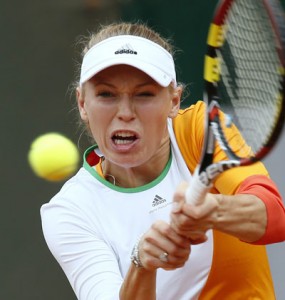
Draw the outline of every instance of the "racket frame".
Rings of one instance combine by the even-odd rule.
[[[280,71],[282,75],[281,89],[279,102],[280,106],[279,110],[280,112],[275,122],[274,130],[264,145],[256,152],[254,156],[244,157],[239,157],[233,152],[226,139],[220,121],[220,115],[219,98],[217,85],[220,79],[220,73],[218,57],[217,53],[223,45],[225,38],[223,28],[225,17],[235,0],[221,0],[217,6],[213,20],[209,30],[207,44],[208,44],[207,51],[205,58],[204,72],[205,84],[204,101],[207,105],[207,109],[205,113],[205,128],[203,149],[200,164],[196,167],[191,184],[186,192],[186,201],[193,204],[201,204],[206,194],[212,188],[212,183],[217,176],[227,170],[236,167],[249,165],[263,159],[272,149],[278,140],[282,131],[285,117],[284,90],[285,92],[285,30],[284,13],[281,5],[278,0],[261,0],[266,8],[273,29],[275,34],[276,49],[281,63]],[[216,140],[220,147],[226,154],[229,160],[213,163]]]

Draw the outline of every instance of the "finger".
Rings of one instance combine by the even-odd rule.
[[[152,226],[149,231],[145,233],[141,239],[139,246],[140,258],[144,267],[148,269],[155,269],[160,267],[174,269],[184,265],[188,259],[190,254],[190,242],[188,238],[182,237],[175,233],[175,232],[170,226],[170,225],[163,221],[156,221]]]
[[[185,251],[183,256],[179,257],[170,254],[165,250],[157,247],[145,241],[141,247],[140,251],[141,255],[141,257],[140,258],[145,268],[149,269],[160,268],[158,267],[165,268],[174,269],[184,265],[187,260],[188,260],[190,254],[190,250],[189,248],[187,252]]]
[[[191,217],[195,220],[204,219],[210,216],[217,209],[218,205],[218,203],[216,197],[212,194],[208,193],[206,197],[204,202],[200,205],[192,205],[188,203],[185,203],[181,209],[181,212],[187,216]]]
[[[141,258],[143,265],[147,264],[148,266],[159,267],[172,266],[176,267],[184,263],[188,259],[190,252],[190,242],[188,238],[183,237],[179,237],[179,239],[187,241],[187,248],[184,243],[182,247],[176,244],[165,236],[161,235],[161,233],[155,228],[154,230],[153,228],[145,234],[140,244],[141,254]],[[161,255],[165,254],[163,253],[167,253],[168,260],[166,261],[163,260]],[[156,222],[156,224],[152,227],[165,225],[164,222]],[[161,262],[156,261],[160,260]]]
[[[168,223],[161,221],[157,221],[159,222],[155,222],[152,226],[152,229],[159,235],[159,239],[154,240],[153,243],[157,246],[163,249],[168,249],[171,253],[181,250],[178,248],[187,249],[190,247],[190,243],[188,239],[176,233],[176,232]]]
[[[202,234],[198,236],[194,236],[193,238],[191,237],[188,239],[190,240],[192,245],[195,245],[203,243],[207,241],[208,239],[207,235],[203,234]]]

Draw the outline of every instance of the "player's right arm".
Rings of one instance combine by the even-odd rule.
[[[123,279],[115,255],[110,246],[107,245],[101,236],[88,222],[81,210],[61,198],[50,202],[42,206],[41,211],[42,227],[44,236],[49,249],[61,267],[69,281],[76,295],[79,300],[90,300],[98,299],[111,300],[118,299],[119,292]]]
[[[120,292],[120,300],[145,300],[147,295],[147,300],[156,300],[156,275],[158,267],[168,270],[173,270],[182,267],[188,259],[190,254],[190,243],[189,239],[181,236],[176,233],[170,225],[162,221],[156,221],[146,233],[141,238],[138,244],[138,254],[141,265],[138,267],[133,264],[132,263],[122,285]],[[162,261],[159,256],[165,253],[167,254],[166,260]]]

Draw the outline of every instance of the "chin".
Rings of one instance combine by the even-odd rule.
[[[131,156],[125,155],[120,155],[120,156],[115,158],[111,160],[111,162],[123,168],[133,168],[138,167],[144,164],[146,161],[145,156],[144,158]]]

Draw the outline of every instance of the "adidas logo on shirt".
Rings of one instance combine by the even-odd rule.
[[[125,44],[125,45],[121,47],[121,48],[114,52],[116,53],[113,54],[132,54],[137,55],[137,51],[134,50],[130,44]]]
[[[157,195],[156,194],[152,203],[153,208],[154,207],[163,203],[166,202],[166,199],[163,198]]]

